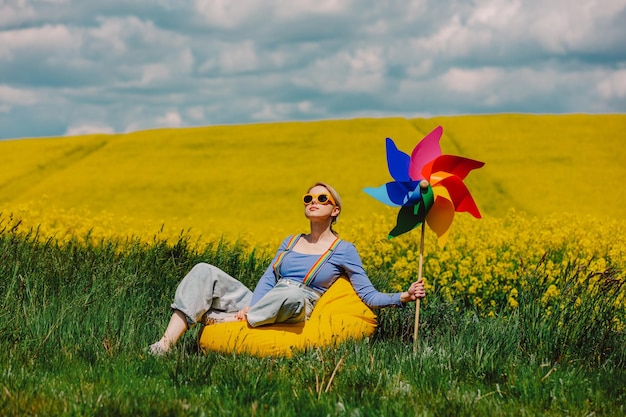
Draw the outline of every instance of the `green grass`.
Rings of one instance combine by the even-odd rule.
[[[161,415],[356,416],[590,415],[620,416],[626,412],[626,337],[613,324],[613,317],[622,313],[611,307],[621,288],[611,269],[600,276],[588,274],[584,265],[564,266],[562,279],[571,284],[548,314],[539,297],[545,292],[541,263],[525,267],[530,285],[520,292],[520,306],[514,314],[483,319],[464,307],[466,300],[445,303],[436,292],[422,303],[418,353],[414,356],[412,342],[414,308],[381,310],[379,330],[369,340],[345,343],[336,349],[314,349],[290,358],[261,358],[198,352],[193,330],[167,357],[155,358],[146,354],[144,348],[159,337],[169,317],[169,306],[177,282],[198,261],[211,262],[252,285],[268,262],[264,255],[246,252],[236,245],[217,242],[200,251],[192,251],[184,236],[173,245],[157,240],[145,245],[131,239],[87,244],[78,240],[62,244],[51,240],[40,242],[35,232],[23,236],[4,229],[0,234],[0,390],[0,416],[42,415],[155,416]],[[573,283],[598,278],[604,284],[602,293],[581,293]],[[378,270],[371,277],[384,290],[389,271]]]

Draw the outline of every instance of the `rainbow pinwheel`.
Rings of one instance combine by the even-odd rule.
[[[390,174],[395,180],[377,188],[364,188],[365,192],[384,203],[393,206],[400,206],[396,225],[389,234],[389,239],[414,229],[425,221],[438,236],[440,245],[444,244],[448,232],[454,218],[454,212],[468,212],[479,219],[481,215],[470,193],[463,181],[472,170],[482,167],[485,163],[462,157],[451,155],[442,155],[439,142],[443,132],[442,126],[438,126],[416,145],[410,156],[397,149],[392,139],[387,138],[386,143],[387,161]]]

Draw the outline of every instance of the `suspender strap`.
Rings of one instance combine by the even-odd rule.
[[[326,251],[313,265],[304,278],[303,283],[308,286],[312,282],[319,271],[322,267],[332,255],[334,251],[338,246],[342,240],[337,237],[335,240]],[[272,266],[277,281],[281,279],[280,272],[280,267],[284,258],[287,254],[295,245],[302,235],[301,233],[297,235],[293,235],[288,242],[284,251],[279,254]]]
[[[296,234],[291,237],[286,246],[285,250],[278,255],[272,267],[276,278],[278,281],[280,278],[280,266],[284,258],[289,251],[294,247],[298,240],[301,236],[301,234]]]
[[[304,276],[303,283],[308,286],[314,279],[316,275],[329,258],[331,257],[333,252],[337,247],[342,240],[337,237],[335,240],[327,250],[316,262],[311,268],[305,277]]]

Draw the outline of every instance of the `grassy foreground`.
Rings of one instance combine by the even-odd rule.
[[[369,341],[349,342],[335,349],[312,350],[288,359],[198,353],[193,334],[188,335],[172,355],[158,359],[145,354],[143,348],[160,336],[169,314],[168,308],[177,282],[197,261],[209,261],[252,285],[266,265],[268,258],[235,245],[216,242],[200,250],[192,249],[183,236],[177,243],[104,240],[96,244],[73,241],[40,240],[36,234],[18,234],[6,228],[0,232],[0,362],[0,416],[47,415],[148,416],[206,415],[305,416],[403,416],[538,415],[613,416],[626,414],[626,334],[614,326],[614,302],[622,286],[613,269],[590,275],[584,265],[563,265],[562,278],[566,284],[561,306],[547,314],[541,299],[546,291],[541,261],[524,269],[528,286],[520,289],[518,309],[514,313],[486,318],[433,292],[422,305],[418,355],[412,353],[413,308],[381,311],[379,330]],[[592,293],[580,291],[577,283],[599,278],[602,290]],[[385,291],[388,273],[384,267],[371,272],[373,281]]]

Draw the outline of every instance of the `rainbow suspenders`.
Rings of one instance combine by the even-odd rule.
[[[341,241],[341,239],[337,238],[335,240],[327,250],[313,265],[304,278],[303,283],[308,286],[314,279],[316,275],[329,258],[331,257],[333,252],[337,247]],[[284,251],[279,254],[272,266],[278,281],[280,278],[280,266],[284,258],[287,254],[295,245],[302,234],[298,234],[292,236],[288,242]]]

